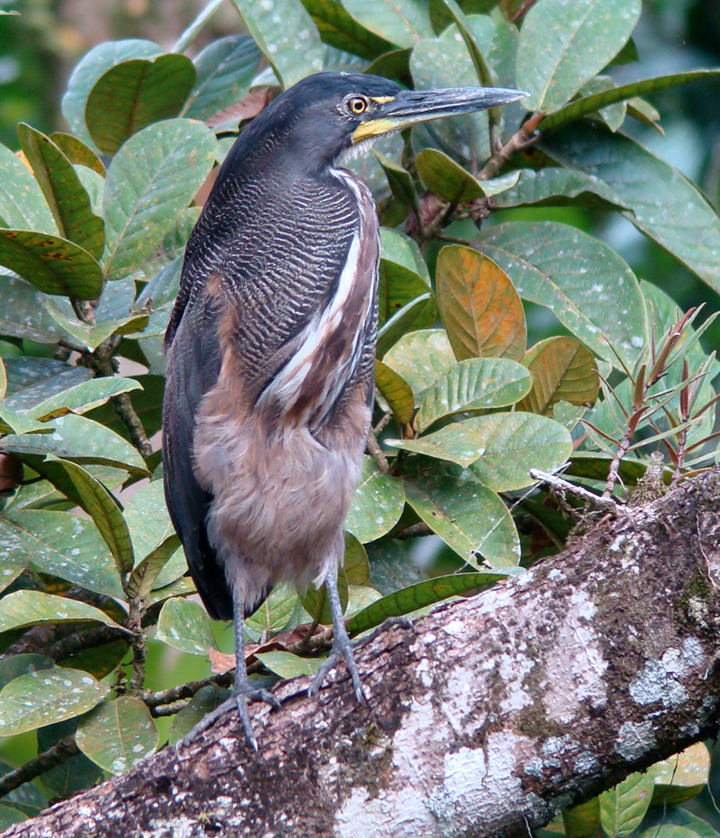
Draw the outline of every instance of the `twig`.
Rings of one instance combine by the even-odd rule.
[[[175,715],[185,708],[190,704],[190,699],[186,700],[180,700],[166,705],[162,705],[150,708],[150,713],[153,718],[165,717]]]
[[[529,147],[538,141],[541,135],[536,131],[544,115],[543,113],[535,113],[529,118],[500,150],[489,159],[478,175],[478,180],[486,180],[495,177],[514,154]]]
[[[112,398],[115,409],[128,430],[131,441],[138,450],[145,460],[153,453],[153,449],[149,441],[143,425],[133,406],[128,393],[122,393]]]
[[[221,687],[228,687],[232,682],[232,677],[228,672],[221,675],[216,675],[206,679],[186,683],[161,691],[144,690],[139,696],[144,703],[151,709],[163,705],[168,705],[183,699],[190,699],[201,689],[206,686],[213,685]]]
[[[607,498],[599,496],[580,486],[569,482],[553,474],[548,473],[535,469],[530,469],[530,476],[534,479],[545,483],[557,489],[562,492],[568,492],[582,499],[594,508],[604,512],[607,512],[615,516],[619,515],[620,508],[616,502],[611,498]]]
[[[100,626],[79,632],[75,631],[67,637],[60,639],[43,649],[43,653],[56,661],[61,661],[85,649],[101,646],[116,640],[129,640],[126,632],[107,626]]]
[[[57,741],[49,750],[45,751],[18,768],[7,773],[0,778],[0,797],[4,796],[26,782],[30,781],[72,757],[80,753],[73,735]]]
[[[388,535],[389,538],[393,538],[401,540],[407,540],[412,538],[433,535],[434,531],[424,522],[419,522],[395,531],[391,531]]]
[[[373,434],[370,434],[368,438],[366,448],[377,464],[382,473],[387,473],[389,470],[389,465],[387,459],[376,438]]]

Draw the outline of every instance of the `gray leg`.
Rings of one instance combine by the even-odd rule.
[[[344,659],[351,677],[356,697],[360,703],[368,703],[363,689],[358,670],[353,655],[352,646],[345,626],[337,583],[337,567],[328,576],[325,583],[333,620],[334,636],[330,655],[322,664],[308,691],[311,696],[316,694],[330,669],[334,667],[340,660]]]
[[[254,750],[258,749],[256,739],[250,721],[248,707],[248,700],[263,700],[275,709],[282,709],[279,700],[271,693],[266,690],[253,688],[248,678],[245,660],[244,621],[244,603],[242,597],[234,591],[234,601],[233,605],[236,666],[233,696],[204,717],[181,742],[188,745],[194,741],[230,709],[236,707],[248,742]]]

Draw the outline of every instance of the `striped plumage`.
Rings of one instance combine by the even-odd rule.
[[[373,393],[379,239],[373,199],[365,186],[337,163],[344,153],[394,129],[428,118],[479,109],[520,97],[515,92],[484,90],[405,92],[396,83],[374,76],[321,74],[307,78],[280,96],[247,127],[228,154],[188,244],[179,293],[166,335],[168,366],[163,425],[165,484],[170,515],[183,543],[191,573],[210,615],[220,619],[235,618],[237,664],[235,698],[247,736],[254,743],[245,701],[248,696],[275,702],[271,695],[250,689],[243,662],[243,619],[260,605],[273,586],[287,580],[305,586],[326,581],[335,631],[332,656],[314,684],[318,687],[330,663],[345,657],[359,698],[363,695],[343,621],[337,589],[337,569],[344,551],[342,527],[358,476],[370,424]]]

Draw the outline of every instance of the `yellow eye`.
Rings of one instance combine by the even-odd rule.
[[[364,98],[360,97],[353,97],[348,102],[348,107],[351,113],[358,115],[363,114],[366,110],[368,106],[367,102]]]

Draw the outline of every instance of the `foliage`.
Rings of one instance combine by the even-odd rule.
[[[490,83],[527,89],[531,96],[508,109],[432,123],[383,145],[384,154],[353,164],[374,190],[382,223],[376,423],[347,525],[346,558],[340,586],[352,635],[451,597],[472,593],[561,548],[569,529],[554,500],[529,474],[566,468],[578,481],[623,503],[655,448],[665,451],[667,482],[713,463],[715,357],[702,349],[695,311],[684,316],[657,287],[639,281],[623,258],[595,237],[557,220],[524,220],[525,207],[588,206],[623,215],[716,290],[720,290],[720,218],[696,186],[621,130],[633,118],[657,123],[659,117],[642,96],[719,72],[680,73],[616,87],[604,71],[616,58],[633,54],[631,35],[641,9],[641,0],[538,0],[518,19],[511,3],[456,4],[455,0],[376,2],[353,0],[274,0],[273,4],[233,0],[249,33],[215,41],[193,59],[139,39],[101,44],[80,62],[69,82],[62,106],[71,133],[49,134],[20,124],[20,154],[0,146],[0,488],[0,639],[7,654],[0,662],[0,732],[37,731],[43,751],[70,736],[76,781],[63,787],[56,767],[37,770],[47,794],[74,790],[132,766],[162,743],[154,719],[180,711],[173,740],[228,681],[221,662],[216,676],[186,692],[149,688],[144,669],[149,634],[165,646],[220,661],[209,618],[188,596],[195,592],[163,500],[160,457],[148,440],[160,428],[164,332],[179,282],[183,249],[199,211],[194,198],[239,128],[228,110],[258,86],[274,91],[322,68],[377,71],[419,88]],[[707,764],[696,772],[658,767],[564,817],[566,835],[625,835],[650,823],[669,834],[701,834],[691,815],[675,815],[672,805],[707,782]],[[311,631],[328,620],[322,594],[278,589],[248,623],[250,672],[287,676],[314,671],[319,647]],[[24,784],[0,804],[0,827],[37,810],[38,786]],[[561,334],[535,341],[526,316],[540,306],[556,317]],[[424,570],[403,547],[435,534],[436,563]],[[207,14],[182,37],[177,49],[187,50]],[[150,478],[124,505],[117,492]],[[688,212],[668,207],[669,188]],[[129,362],[142,365],[142,374],[122,375]],[[653,815],[656,793],[666,809]],[[258,74],[261,55],[270,67]]]

